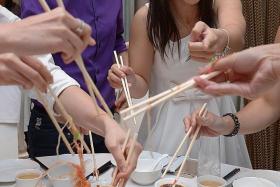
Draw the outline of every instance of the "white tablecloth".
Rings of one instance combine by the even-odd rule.
[[[54,165],[57,161],[58,160],[67,160],[76,163],[80,162],[79,161],[77,156],[65,155],[60,155],[59,157],[55,156],[45,157],[38,158],[40,161],[49,167]],[[112,158],[111,154],[96,154],[97,166],[99,167],[105,163],[112,159]],[[85,155],[85,160],[87,167],[87,174],[91,173],[92,163],[91,159],[92,161],[91,155]],[[222,167],[222,176],[226,175],[227,174],[231,171],[237,167],[223,164]],[[111,169],[101,176],[100,175],[100,179],[105,179],[111,181],[111,174],[113,170],[114,169]],[[134,181],[129,180],[127,184],[127,187],[142,187],[132,182]],[[15,185],[13,184],[8,184],[0,183],[0,187],[12,187]],[[251,171],[251,169],[241,168],[241,173],[244,172]],[[145,186],[147,187],[151,187],[154,185],[149,185],[151,186]],[[238,175],[235,176],[238,177]],[[232,181],[234,179],[233,177]]]

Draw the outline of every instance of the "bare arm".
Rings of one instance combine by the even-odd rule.
[[[98,107],[97,109],[91,98],[83,91],[79,87],[73,86],[69,87],[62,92],[59,97],[67,111],[73,118],[77,125],[86,129],[94,132],[104,137],[105,139],[105,143],[108,149],[114,157],[120,170],[120,173],[118,173],[117,179],[123,178],[123,179],[127,180],[134,169],[136,167],[138,158],[141,152],[142,148],[140,144],[136,143],[133,153],[131,162],[127,165],[126,165],[124,156],[121,150],[121,148],[125,140],[126,135],[120,126],[103,111]],[[129,150],[131,146],[131,139],[130,139],[126,149]],[[57,107],[55,104],[55,108],[57,111]]]
[[[244,38],[246,30],[246,23],[244,17],[242,13],[242,5],[240,0],[216,0],[216,6],[218,17],[218,28],[221,28],[227,30],[228,34],[229,34],[230,42],[229,44],[231,48],[231,52],[240,51],[244,46],[245,40]]]
[[[129,51],[129,61],[130,65],[136,74],[135,81],[132,85],[131,90],[132,97],[139,98],[143,97],[147,93],[149,85],[151,71],[153,63],[154,57],[154,51],[153,47],[148,38],[146,26],[147,22],[147,18],[148,8],[144,6],[137,12],[133,20],[131,31]]]
[[[278,119],[279,119],[280,109],[279,100],[280,102],[280,84],[277,85],[277,86],[272,89],[264,96],[251,102],[239,112],[238,111],[237,115],[240,121],[241,126],[240,131],[241,134],[250,134],[258,132],[265,129],[266,128]],[[230,131],[232,131],[234,125],[232,120],[227,117],[225,117],[226,123],[229,128],[228,129],[226,133],[230,133]]]
[[[280,99],[280,83],[267,92],[264,96],[257,99],[251,102],[246,106],[242,110],[236,114],[239,119],[240,125],[240,134],[250,134],[258,132],[266,128],[274,122],[280,117],[280,107],[279,103]],[[206,118],[201,118],[197,116],[198,111],[193,113],[191,117],[189,116],[186,117],[185,120],[186,131],[188,131],[191,126],[196,127],[200,125],[201,127],[201,135],[206,136],[214,136],[225,135],[229,134],[233,131],[234,127],[234,123],[230,116],[220,117],[215,115],[210,112],[208,113]]]

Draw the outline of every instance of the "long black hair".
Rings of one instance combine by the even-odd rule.
[[[150,0],[149,8],[147,18],[147,26],[148,36],[150,41],[153,45],[155,49],[159,50],[159,51],[163,58],[165,54],[165,50],[166,46],[171,39],[177,42],[181,41],[180,40],[180,34],[175,22],[174,16],[172,14],[170,6],[169,0]],[[213,0],[200,0],[198,4],[198,10],[199,20],[204,22],[211,27],[215,25],[215,13],[213,7]],[[179,44],[178,47],[179,49]]]

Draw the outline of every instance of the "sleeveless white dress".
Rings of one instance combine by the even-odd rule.
[[[147,113],[145,115],[139,131],[139,140],[145,148],[143,149],[173,155],[185,134],[185,130],[183,122],[184,117],[191,114],[202,106],[206,102],[208,103],[207,110],[220,116],[230,112],[235,113],[236,111],[232,100],[230,96],[215,98],[205,94],[195,88],[191,90],[188,90],[178,95],[174,98],[153,108],[150,112],[150,119]],[[198,68],[206,65],[203,63],[191,60],[187,62],[186,61],[189,55],[188,48],[189,36],[180,40],[180,58],[178,51],[177,43],[170,41],[166,48],[166,53],[167,55],[162,58],[158,50],[155,51],[154,62],[152,69],[149,91],[149,96],[151,97],[184,82],[198,74]],[[240,135],[232,138],[220,137],[221,162],[246,167],[251,167],[251,165],[245,141],[243,136]],[[194,146],[190,157],[197,159],[199,150],[199,139]],[[187,149],[187,144],[181,151],[178,155],[184,155]],[[151,126],[150,132],[148,126]],[[149,118],[151,122],[147,122]]]

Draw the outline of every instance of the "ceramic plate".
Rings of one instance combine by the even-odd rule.
[[[246,178],[242,178],[234,181],[233,183],[233,187],[246,187],[250,186],[259,187],[277,187],[275,186],[277,185],[272,182],[266,179],[261,178],[257,177],[244,177]]]
[[[0,182],[13,182],[15,181],[16,173],[20,171],[20,170],[29,169],[40,169],[40,165],[35,162],[31,160],[19,159],[9,159],[5,160],[0,160]]]
[[[269,170],[252,170],[254,171],[246,172],[238,174],[238,178],[250,177],[254,177],[261,178],[268,180],[274,183],[278,187],[280,187],[280,172]]]

